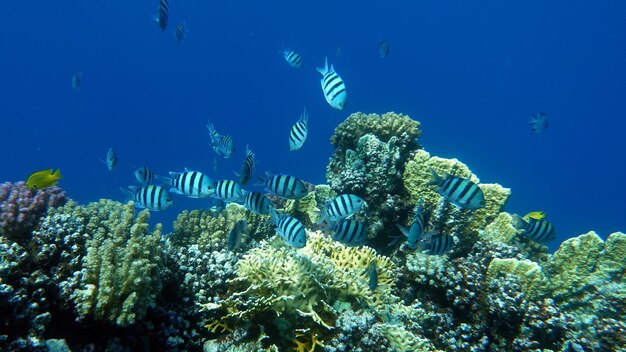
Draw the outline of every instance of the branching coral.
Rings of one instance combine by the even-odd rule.
[[[319,233],[309,232],[306,248],[299,250],[284,245],[279,241],[263,241],[261,246],[248,252],[238,264],[237,272],[238,277],[230,282],[235,292],[228,294],[224,300],[217,303],[204,304],[203,309],[216,312],[218,325],[233,326],[270,314],[275,317],[288,316],[302,328],[318,329],[323,328],[330,329],[337,316],[337,311],[331,307],[339,301],[347,301],[356,304],[363,302],[376,308],[381,307],[386,309],[398,301],[391,293],[393,282],[393,266],[388,258],[376,254],[374,250],[368,247],[348,248]],[[366,273],[370,263],[376,263],[378,271],[379,285],[373,292],[368,285],[369,277]],[[209,321],[210,326],[216,326],[215,321]]]
[[[160,272],[163,264],[162,254],[163,250],[160,240],[160,225],[150,234],[148,227],[149,212],[145,210],[139,213],[135,220],[133,202],[124,205],[109,200],[102,200],[97,203],[91,203],[86,208],[86,229],[91,236],[86,243],[87,252],[83,260],[82,270],[78,273],[78,288],[72,293],[72,298],[76,304],[76,309],[80,317],[90,317],[112,321],[121,326],[126,326],[143,317],[148,307],[154,304],[155,299],[161,288]]]

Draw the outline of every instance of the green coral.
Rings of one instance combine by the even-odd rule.
[[[70,215],[73,219],[80,218],[85,224],[85,233],[89,238],[86,242],[86,253],[83,259],[82,269],[74,275],[79,287],[71,295],[79,317],[90,317],[112,321],[121,326],[128,326],[144,316],[148,307],[152,306],[161,288],[160,273],[163,265],[162,248],[160,240],[161,226],[157,225],[153,232],[149,232],[149,211],[145,210],[134,216],[135,210],[132,202],[124,204],[108,200],[101,200],[96,203],[91,203],[84,207],[71,205],[57,211],[58,214]]]

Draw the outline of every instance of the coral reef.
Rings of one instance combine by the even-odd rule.
[[[10,239],[25,241],[29,239],[32,229],[33,231],[41,218],[46,215],[47,209],[55,207],[62,206],[69,200],[66,193],[60,187],[54,186],[38,190],[34,190],[28,189],[23,181],[15,183],[6,182],[0,185],[0,235]]]
[[[388,113],[382,115],[354,113],[337,127],[330,141],[336,148],[327,167],[327,179],[331,188],[339,193],[352,193],[361,197],[367,202],[369,210],[365,219],[369,225],[369,238],[377,237],[382,232],[398,221],[398,214],[406,214],[414,205],[406,203],[408,195],[401,182],[406,161],[411,153],[419,148],[417,140],[421,134],[419,123],[405,115]]]
[[[132,202],[124,204],[108,200],[82,205],[67,200],[66,194],[56,187],[31,192],[21,183],[0,184],[0,350],[15,351],[165,350],[170,351],[373,351],[613,351],[626,350],[626,283],[626,234],[614,233],[604,240],[592,232],[565,241],[552,256],[546,246],[520,235],[508,213],[502,211],[511,191],[496,184],[482,184],[463,162],[429,155],[418,145],[419,123],[401,114],[367,115],[356,112],[337,128],[331,140],[336,149],[327,169],[329,185],[308,186],[310,194],[298,200],[280,200],[273,205],[302,221],[307,229],[307,245],[299,250],[286,244],[267,223],[268,216],[257,215],[234,203],[220,210],[195,210],[180,212],[170,234],[162,235],[160,223],[150,229],[148,211],[136,212]],[[346,247],[314,228],[325,203],[337,195],[350,192],[365,199],[369,207],[353,216],[371,225],[368,246]],[[405,223],[420,197],[429,216],[429,228],[454,236],[454,250],[431,256],[422,248],[412,249],[405,245],[388,247],[386,235],[399,234],[395,225]],[[430,185],[431,169],[440,175],[449,173],[475,181],[485,194],[486,207],[470,211],[455,208]],[[226,242],[235,222],[246,219],[247,231],[237,249],[229,250]]]

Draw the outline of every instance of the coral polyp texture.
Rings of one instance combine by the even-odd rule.
[[[64,205],[69,199],[65,191],[56,186],[35,190],[28,189],[23,181],[13,183],[7,182],[0,185],[0,235],[7,238],[28,240],[31,231],[34,230],[41,217],[45,216],[48,209]]]
[[[149,224],[149,211],[136,211],[134,204],[103,200],[85,205],[71,201],[56,187],[31,192],[21,183],[0,185],[0,249],[0,351],[99,350],[176,351],[422,351],[626,351],[626,234],[617,232],[604,239],[592,232],[565,240],[552,255],[546,246],[524,236],[505,207],[512,190],[494,183],[481,183],[477,175],[459,160],[432,156],[418,145],[420,123],[396,112],[381,115],[354,113],[338,126],[331,140],[336,149],[327,168],[328,184],[313,186],[305,197],[297,200],[273,199],[275,208],[302,221],[308,238],[304,248],[292,248],[269,222],[269,216],[252,213],[239,204],[229,203],[224,209],[186,210],[177,215],[171,233],[163,234],[161,224]],[[367,223],[370,229],[364,245],[348,247],[332,239],[331,229],[317,222],[328,201],[343,193],[357,194],[368,204],[351,218]],[[403,236],[397,245],[389,238],[401,234],[396,225],[408,226],[419,200],[427,217],[425,230],[451,235],[452,248],[433,256],[425,245],[426,234],[416,246],[409,246]],[[447,174],[470,180],[484,192],[485,207],[473,210],[456,208],[433,184],[433,172],[442,177]],[[229,244],[230,231],[243,219],[248,224],[236,247]]]

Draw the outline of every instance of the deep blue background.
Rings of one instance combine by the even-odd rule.
[[[230,177],[240,166],[247,143],[260,159],[259,169],[286,172],[316,183],[324,181],[326,163],[333,150],[328,141],[335,127],[351,112],[403,112],[422,122],[422,145],[433,155],[457,158],[469,165],[483,182],[498,182],[514,191],[506,209],[513,213],[544,209],[557,228],[560,240],[594,229],[603,236],[617,230],[626,230],[624,132],[626,125],[626,3],[619,1],[527,1],[514,3],[498,1],[318,1],[305,6],[293,1],[170,1],[170,26],[162,33],[153,19],[158,1],[101,0],[97,1],[8,1],[2,5],[0,45],[0,113],[2,124],[0,181],[19,181],[35,170],[59,167],[65,177],[60,184],[73,198],[83,203],[103,198],[124,199],[118,187],[134,184],[133,169],[145,164],[161,175],[187,167],[206,171],[218,178]],[[335,111],[324,102],[316,69],[327,55],[347,84],[349,105],[344,112]],[[214,156],[205,125],[209,117],[221,133],[233,135],[238,150],[233,159],[220,159],[217,176],[212,170]],[[310,138],[300,152],[288,152],[287,133],[305,104],[310,112]],[[208,201],[177,198],[173,209],[152,215],[154,220],[170,222],[181,209],[207,207]],[[547,111],[551,125],[544,134],[532,134],[527,123],[531,113]],[[284,44],[303,54],[304,67],[292,70],[276,51]],[[117,170],[110,172],[97,159],[103,159],[110,145],[117,150],[120,160]],[[190,32],[182,46],[174,42],[174,25],[185,19]],[[391,56],[379,59],[376,46],[382,38],[391,43]],[[71,90],[71,77],[77,71],[84,72],[81,92]]]

